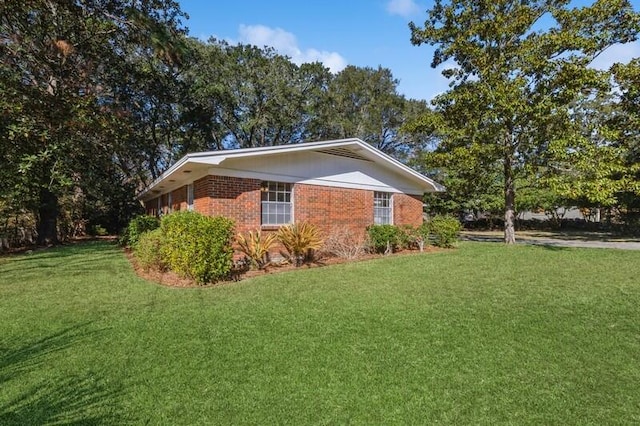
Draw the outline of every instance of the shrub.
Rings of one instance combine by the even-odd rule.
[[[430,233],[428,225],[424,223],[417,227],[413,227],[409,225],[406,225],[400,228],[403,234],[402,238],[406,241],[406,248],[418,248],[421,252],[424,251],[424,246],[429,244],[429,237]]]
[[[249,231],[247,237],[241,234],[237,234],[236,241],[240,249],[249,259],[254,267],[262,269],[268,265],[269,261],[268,255],[269,251],[277,241],[277,235],[273,233],[267,234],[263,236],[260,231]]]
[[[304,223],[296,223],[286,226],[280,228],[277,234],[277,237],[287,251],[289,258],[297,266],[306,261],[312,259],[313,251],[322,247],[323,243],[319,230],[313,224]]]
[[[372,225],[367,228],[367,232],[369,237],[369,242],[372,250],[377,253],[383,253],[388,254],[398,249],[401,243],[400,231],[398,227],[388,224],[384,224],[382,225]]]
[[[332,255],[345,259],[355,259],[365,254],[367,250],[367,241],[364,234],[355,232],[350,228],[345,226],[343,227],[338,227],[331,230],[324,243],[324,251]]]
[[[161,254],[161,249],[163,242],[163,235],[161,229],[156,229],[140,235],[136,243],[133,247],[133,253],[139,265],[146,270],[153,269],[162,271],[166,270],[166,264],[163,262]]]
[[[428,228],[431,239],[436,246],[441,247],[452,247],[454,243],[458,240],[459,233],[461,229],[461,224],[455,217],[449,216],[437,215],[428,222]]]
[[[120,239],[120,243],[125,246],[134,246],[139,240],[142,234],[157,229],[160,225],[159,219],[154,216],[146,215],[141,215],[132,219],[123,233]]]
[[[97,224],[90,227],[89,231],[89,235],[94,236],[104,236],[108,235],[108,230],[104,227],[101,225]]]
[[[222,217],[214,217],[204,216],[195,212],[185,211],[171,214],[163,217],[161,221],[161,229],[164,235],[164,240],[161,249],[162,257],[170,269],[181,275],[192,279],[201,284],[212,282],[227,277],[231,269],[233,252],[231,241],[232,241],[234,224],[232,220]]]
[[[417,247],[415,237],[416,228],[410,225],[401,225],[397,227],[397,249],[408,249],[412,248]]]

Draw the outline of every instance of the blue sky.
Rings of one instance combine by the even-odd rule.
[[[277,51],[290,57],[295,63],[321,61],[335,73],[348,65],[389,68],[399,81],[399,92],[410,98],[430,100],[435,95],[447,90],[447,80],[438,71],[430,68],[433,49],[429,46],[413,46],[410,42],[409,21],[422,25],[427,17],[426,11],[432,6],[432,1],[408,0],[323,0],[178,0],[182,9],[191,17],[186,23],[190,35],[205,40],[211,36],[229,41],[234,44],[239,42],[274,47]],[[640,42],[629,45],[612,47],[597,59],[596,68],[606,68],[616,61],[625,62],[640,55]],[[634,7],[637,11],[640,0],[633,0]]]

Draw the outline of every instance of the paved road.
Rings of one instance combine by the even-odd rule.
[[[640,250],[640,241],[617,241],[595,240],[569,239],[564,239],[544,237],[536,237],[528,236],[519,238],[516,234],[516,243],[521,244],[542,245],[546,246],[565,247],[600,248],[608,248],[628,250]],[[466,232],[461,235],[461,240],[474,241],[503,242],[502,237],[492,235],[478,234]]]

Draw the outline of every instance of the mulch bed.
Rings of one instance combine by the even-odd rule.
[[[416,254],[421,253],[417,250],[405,250],[388,255],[376,254],[369,254],[353,259],[347,259],[335,257],[325,257],[313,262],[306,263],[298,267],[291,264],[285,264],[271,265],[262,270],[250,270],[236,275],[234,280],[220,281],[215,283],[204,285],[200,285],[190,279],[181,277],[175,273],[171,271],[146,270],[138,265],[135,258],[130,250],[125,250],[125,254],[131,263],[137,275],[146,280],[151,281],[164,286],[184,288],[187,287],[206,287],[226,285],[246,279],[265,275],[281,273],[291,271],[307,269],[339,264],[357,262],[367,260]],[[430,253],[444,250],[433,246],[424,247],[423,253]]]

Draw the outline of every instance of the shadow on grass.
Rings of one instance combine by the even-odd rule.
[[[55,424],[78,425],[125,424],[133,422],[127,422],[118,411],[116,401],[121,392],[108,387],[98,379],[90,375],[62,378],[45,382],[32,388],[11,400],[0,405],[0,425],[42,425]]]
[[[15,262],[29,261],[35,259],[42,260],[49,259],[64,258],[80,254],[87,255],[94,255],[112,252],[115,247],[117,247],[117,243],[110,241],[99,240],[95,241],[83,241],[68,243],[56,246],[48,247],[39,247],[19,253],[11,254],[4,254],[1,256],[4,260],[9,259]]]
[[[12,348],[0,348],[0,385],[8,396],[6,400],[0,399],[0,425],[59,424],[123,424],[123,419],[118,412],[116,401],[120,391],[107,386],[99,375],[91,373],[63,377],[59,375],[50,376],[43,373],[39,380],[35,380],[31,386],[25,386],[24,375],[34,376],[34,372],[47,369],[42,368],[55,353],[69,348],[99,332],[89,329],[90,322],[67,328],[40,339]],[[12,387],[22,390],[11,394],[6,391]]]
[[[117,256],[120,254],[115,243],[102,241],[91,241],[87,242],[80,242],[62,246],[40,249],[30,252],[6,256],[1,259],[0,265],[5,272],[24,271],[35,269],[55,268],[73,262],[73,257],[81,256],[83,262],[93,264],[106,258]]]

